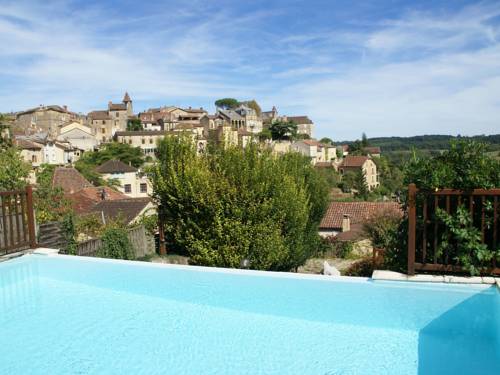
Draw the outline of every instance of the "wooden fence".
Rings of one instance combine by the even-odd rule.
[[[408,190],[408,274],[413,275],[416,270],[442,272],[463,272],[463,268],[458,263],[455,258],[458,253],[457,244],[442,222],[437,218],[436,213],[440,209],[451,215],[456,215],[458,207],[465,207],[470,215],[473,227],[479,231],[482,243],[486,244],[489,249],[497,249],[499,244],[499,205],[500,189],[476,189],[469,191],[446,189],[433,191],[419,190],[414,184],[410,184]],[[494,259],[486,272],[490,274],[500,274],[500,269]],[[450,246],[445,246],[443,252],[441,246],[445,240]]]
[[[154,245],[154,239],[150,239],[147,235],[144,226],[140,225],[140,226],[135,227],[128,230],[128,237],[134,249],[135,254],[135,258],[140,258],[151,254],[155,252]],[[87,241],[79,243],[76,251],[76,255],[83,256],[90,256],[95,257],[102,245],[102,239],[92,239]]]
[[[35,248],[37,245],[35,231],[35,223],[34,216],[32,186],[27,186],[25,190],[9,191],[0,192],[0,255],[8,254],[29,248]]]

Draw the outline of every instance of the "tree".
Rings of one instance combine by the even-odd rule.
[[[324,137],[320,139],[320,143],[331,145],[334,145],[334,143],[332,139],[327,137]]]
[[[253,109],[259,117],[261,116],[262,112],[261,108],[258,103],[254,100],[251,100],[244,103],[248,106],[248,107]]]
[[[195,147],[190,140],[179,137],[166,137],[159,143],[157,164],[149,170],[154,192],[153,196],[159,206],[159,213],[165,224],[165,235],[170,249],[189,254],[193,263],[210,266],[239,267],[248,259],[250,268],[268,270],[291,270],[304,263],[307,258],[316,251],[319,243],[318,226],[327,206],[328,188],[326,181],[315,171],[306,157],[295,153],[278,156],[254,143],[246,147],[209,148],[205,154],[197,155]]]
[[[13,190],[21,189],[26,185],[26,181],[29,175],[31,168],[29,164],[25,162],[17,149],[13,147],[7,147],[0,151],[0,191]]]
[[[233,98],[222,98],[224,99],[219,99],[215,101],[215,106],[219,108],[226,109],[233,109],[239,106],[239,101]]]
[[[292,121],[277,121],[272,123],[269,127],[273,140],[291,140],[295,138],[297,134],[297,124]]]
[[[42,164],[39,168],[36,175],[37,181],[37,186],[34,192],[34,203],[37,221],[38,223],[63,220],[65,216],[71,212],[70,202],[65,197],[62,188],[58,187],[53,187],[52,182],[56,165]]]
[[[127,164],[129,164],[137,168],[144,164],[144,155],[139,147],[133,147],[125,143],[112,142],[105,144],[99,151],[88,152],[84,153],[80,159],[75,164],[75,168],[88,180],[97,186],[106,185],[114,186],[116,184],[112,181],[104,181],[99,173],[95,172],[96,167],[109,160],[119,160]]]
[[[7,118],[5,115],[0,113],[0,151],[7,148],[12,146],[12,143],[10,139],[9,132],[9,124]]]
[[[129,119],[127,122],[127,131],[140,131],[144,130],[140,119],[136,118],[132,119]]]
[[[363,131],[361,141],[361,147],[364,148],[368,147],[370,145],[367,137],[365,133]]]

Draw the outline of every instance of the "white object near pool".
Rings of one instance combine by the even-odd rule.
[[[28,255],[0,263],[0,374],[135,374],[249,374],[325,375],[344,374],[398,374],[498,374],[500,359],[500,293],[495,285],[465,285],[419,282],[375,281],[371,279],[191,267],[55,255]]]

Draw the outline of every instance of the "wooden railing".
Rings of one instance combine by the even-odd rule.
[[[0,192],[0,255],[3,255],[15,252],[28,248],[35,248],[36,246],[34,211],[33,206],[33,195],[31,186],[27,186],[25,190],[9,191]]]
[[[408,275],[414,275],[415,271],[448,272],[464,272],[462,268],[455,259],[457,255],[456,244],[444,225],[436,216],[438,209],[444,210],[447,214],[455,215],[459,206],[467,208],[474,227],[480,232],[481,242],[487,245],[489,249],[497,249],[499,245],[499,219],[500,209],[499,205],[500,189],[476,189],[469,191],[446,189],[431,191],[417,189],[414,183],[408,186]],[[494,258],[491,264],[487,266],[487,274],[500,274],[500,270]],[[449,244],[444,251],[439,251],[443,240],[443,233]]]

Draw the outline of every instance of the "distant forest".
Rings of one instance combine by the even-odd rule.
[[[464,136],[436,135],[427,135],[408,137],[385,137],[369,138],[369,143],[373,146],[381,146],[382,152],[399,151],[409,151],[413,149],[420,150],[443,150],[448,148],[450,140],[456,139],[472,140],[491,144],[491,151],[500,150],[500,134],[494,135],[480,135],[468,137]]]
[[[370,146],[380,146],[383,155],[394,165],[401,166],[412,154],[412,150],[424,155],[435,155],[449,148],[450,140],[455,139],[472,140],[489,144],[490,148],[491,156],[500,158],[500,134],[494,135],[480,135],[468,137],[467,136],[435,135],[427,135],[408,137],[384,137],[368,138],[367,140]],[[339,142],[339,144],[353,144],[353,141]]]

